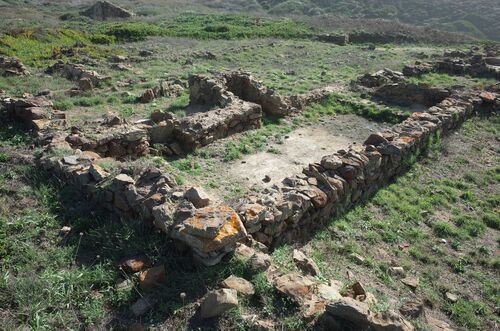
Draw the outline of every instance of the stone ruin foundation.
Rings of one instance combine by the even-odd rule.
[[[80,188],[89,200],[94,200],[110,211],[126,217],[143,220],[160,229],[170,238],[182,242],[192,250],[195,258],[205,265],[215,265],[224,256],[236,248],[237,243],[251,235],[260,244],[270,247],[306,237],[331,218],[372,195],[390,180],[407,170],[409,161],[425,152],[434,137],[447,134],[478,111],[500,111],[499,90],[450,93],[434,99],[437,103],[424,112],[416,112],[403,122],[381,132],[369,134],[363,145],[354,145],[344,149],[326,152],[323,157],[305,167],[301,173],[285,178],[282,182],[259,193],[251,193],[235,201],[226,202],[213,200],[200,189],[179,185],[170,173],[152,166],[144,167],[122,164],[119,160],[127,156],[140,156],[148,153],[152,136],[163,138],[163,134],[175,140],[181,151],[203,145],[230,134],[259,126],[263,108],[261,104],[241,99],[251,97],[254,101],[264,103],[269,93],[263,88],[251,87],[255,82],[247,76],[233,78],[231,87],[241,98],[226,88],[224,80],[196,76],[190,79],[191,106],[204,109],[180,120],[166,114],[155,114],[153,119],[131,124],[108,113],[90,132],[74,128],[66,130],[50,126],[40,126],[37,137],[47,146],[39,159],[40,166]],[[60,119],[51,104],[39,98],[13,100],[8,98],[1,102],[8,115],[29,123],[41,116],[50,123]],[[324,95],[314,92],[293,98],[285,97],[280,100],[295,111],[294,103],[299,106],[320,100]],[[376,94],[381,89],[399,91],[391,81],[373,88],[372,93]],[[153,134],[154,128],[164,122],[165,132]],[[105,165],[110,162],[115,165],[111,169]],[[65,156],[54,152],[65,150]]]

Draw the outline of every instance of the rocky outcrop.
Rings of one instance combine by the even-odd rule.
[[[0,56],[0,75],[3,76],[26,76],[30,74],[26,67],[21,63],[19,59],[15,58],[11,58]]]
[[[92,6],[79,14],[89,17],[93,19],[100,20],[104,20],[116,18],[127,18],[131,17],[135,15],[134,13],[130,11],[113,4],[107,1],[98,1]]]

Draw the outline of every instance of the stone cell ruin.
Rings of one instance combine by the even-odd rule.
[[[225,255],[234,251],[238,243],[250,237],[261,245],[270,247],[306,237],[329,219],[369,197],[389,181],[407,170],[411,160],[426,152],[434,138],[448,133],[477,112],[500,111],[500,95],[498,90],[453,92],[422,85],[407,84],[402,73],[384,70],[372,75],[365,75],[358,81],[364,91],[375,97],[389,102],[422,103],[429,107],[425,111],[415,112],[407,119],[380,132],[367,133],[364,144],[354,144],[338,150],[327,150],[322,157],[309,163],[302,171],[256,193],[250,193],[231,201],[209,195],[200,188],[178,184],[170,173],[151,165],[120,161],[139,158],[152,152],[152,145],[160,144],[169,150],[165,154],[182,154],[233,134],[259,127],[264,113],[275,116],[290,116],[312,103],[319,102],[336,90],[331,85],[302,95],[282,97],[272,92],[248,74],[236,73],[225,74],[217,77],[193,76],[189,79],[190,99],[186,117],[178,119],[169,113],[153,113],[150,119],[129,123],[112,114],[108,114],[85,128],[66,128],[62,125],[48,125],[53,122],[64,122],[64,117],[44,98],[14,99],[8,98],[2,99],[2,108],[11,117],[37,126],[40,145],[47,146],[39,159],[39,165],[80,188],[85,195],[110,211],[130,218],[141,219],[164,232],[167,237],[181,242],[192,250],[194,258],[206,265],[218,264]],[[46,125],[35,125],[41,119]],[[65,151],[64,156],[53,151]]]

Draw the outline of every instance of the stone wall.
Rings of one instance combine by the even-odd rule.
[[[281,97],[272,90],[264,86],[261,82],[257,81],[254,77],[247,73],[239,72],[236,72],[224,75],[227,89],[243,100],[259,104],[262,108],[263,112],[267,114],[283,116],[288,115],[290,111],[290,105],[287,103],[286,98]]]
[[[419,76],[426,73],[433,72],[444,73],[452,75],[469,75],[473,77],[478,77],[500,79],[500,54],[496,51],[492,51],[482,52],[478,49],[472,49],[468,51],[455,51],[445,52],[441,58],[431,62],[417,62],[413,65],[406,65],[403,71],[407,76]]]
[[[52,65],[47,68],[45,73],[52,74],[58,73],[64,76],[68,79],[77,81],[81,79],[86,79],[90,80],[93,86],[97,86],[102,82],[110,80],[112,78],[109,76],[103,76],[95,71],[87,69],[81,64],[69,63],[59,60]]]
[[[79,188],[89,201],[94,201],[108,210],[124,217],[140,220],[163,231],[167,237],[177,240],[193,250],[194,257],[203,264],[212,265],[218,263],[225,254],[234,250],[237,242],[245,238],[247,234],[238,214],[230,207],[221,203],[215,203],[200,189],[179,186],[172,175],[157,168],[141,164],[121,163],[111,158],[102,158],[94,152],[76,150],[63,157],[55,155],[48,148],[39,160],[40,166],[67,182]]]
[[[268,246],[274,246],[305,237],[337,214],[372,195],[392,178],[406,171],[411,160],[425,152],[434,137],[442,135],[456,128],[477,110],[500,111],[500,99],[498,94],[487,92],[462,95],[455,95],[444,100],[424,113],[415,113],[408,119],[385,132],[370,135],[363,146],[352,146],[347,150],[341,150],[324,157],[319,162],[310,164],[301,174],[285,179],[281,185],[267,190],[261,194],[252,194],[235,203],[233,207],[237,210],[248,232],[258,241]]]
[[[43,97],[12,98],[6,97],[8,98],[0,98],[0,107],[6,112],[8,116],[16,119],[24,123],[34,130],[37,131],[50,128],[63,128],[66,124],[66,115],[62,112],[54,108],[53,103]]]
[[[11,57],[6,57],[0,56],[0,75],[5,76],[25,76],[30,74],[26,67],[25,67],[23,63],[21,63],[19,59]]]
[[[194,114],[181,120],[178,126],[173,129],[173,136],[184,151],[191,151],[195,149],[209,144],[216,140],[232,135],[236,133],[259,128],[261,126],[262,110],[260,106],[254,103],[238,100],[223,108]]]

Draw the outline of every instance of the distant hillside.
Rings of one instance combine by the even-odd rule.
[[[500,0],[495,0],[215,0],[206,2],[213,6],[220,7],[224,6],[229,9],[243,8],[249,10],[258,8],[277,15],[302,14],[313,16],[327,13],[355,18],[380,18],[398,20],[402,22],[422,26],[428,26],[451,31],[464,32],[479,38],[500,40]]]

